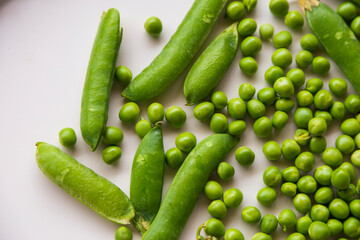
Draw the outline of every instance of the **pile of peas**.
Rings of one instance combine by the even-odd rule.
[[[243,57],[238,64],[244,75],[252,76],[258,71],[258,65],[255,58],[262,48],[262,42],[271,40],[276,49],[270,58],[274,66],[266,70],[264,77],[265,81],[269,86],[259,90],[255,98],[256,88],[249,83],[242,83],[239,88],[239,97],[229,99],[223,91],[214,91],[209,100],[198,104],[193,111],[194,117],[200,121],[208,124],[214,133],[228,133],[234,136],[241,136],[248,126],[244,120],[247,115],[253,120],[253,133],[261,139],[269,139],[275,131],[280,131],[285,128],[289,120],[289,115],[294,110],[293,120],[297,128],[292,139],[287,139],[280,144],[272,140],[267,141],[263,146],[263,154],[270,162],[276,162],[283,158],[293,164],[281,170],[275,166],[268,167],[263,174],[263,181],[266,186],[258,191],[257,200],[262,205],[268,207],[274,203],[278,196],[276,188],[280,188],[280,193],[292,199],[295,211],[291,209],[283,209],[278,216],[271,214],[262,215],[259,209],[253,206],[247,206],[242,209],[241,216],[244,222],[251,224],[260,224],[260,231],[253,236],[252,240],[269,240],[279,225],[286,232],[293,232],[285,239],[290,240],[306,239],[307,234],[312,239],[324,240],[333,236],[360,237],[360,181],[356,176],[355,167],[360,168],[360,113],[360,95],[347,95],[347,82],[340,78],[333,78],[328,84],[330,91],[323,89],[324,83],[321,78],[313,78],[306,81],[303,69],[310,66],[314,73],[321,76],[326,75],[330,69],[330,62],[325,57],[313,55],[319,50],[319,42],[313,34],[305,34],[300,41],[302,49],[295,57],[297,68],[284,72],[292,64],[293,56],[288,49],[293,41],[290,31],[280,31],[274,35],[274,27],[266,22],[259,27],[260,38],[253,36],[257,29],[257,22],[251,18],[243,18],[246,12],[252,11],[256,6],[257,0],[243,0],[243,2],[233,1],[227,6],[226,16],[235,21],[239,21],[238,32],[243,39],[240,48]],[[225,218],[229,209],[238,208],[243,200],[243,193],[238,188],[230,188],[224,191],[220,183],[210,179],[203,190],[210,203],[207,210],[211,218],[198,228],[197,239],[205,239],[200,235],[202,228],[208,236],[226,240],[243,240],[244,236],[238,229],[230,228],[226,230],[221,220]],[[119,118],[124,124],[135,124],[135,132],[141,139],[157,124],[162,124],[164,120],[175,128],[182,128],[187,118],[185,111],[177,106],[169,107],[166,111],[160,103],[153,103],[148,106],[147,113],[148,120],[140,116],[140,108],[135,102],[128,102],[120,109]],[[175,147],[166,150],[166,163],[172,168],[180,168],[185,156],[195,147],[197,140],[193,133],[183,132],[176,137]],[[102,140],[106,146],[101,156],[106,164],[114,164],[120,159],[122,152],[119,146],[124,138],[122,130],[113,126],[106,126]],[[271,0],[269,7],[272,14],[283,19],[287,27],[296,31],[304,26],[303,14],[295,10],[289,11],[289,4],[287,0]],[[343,2],[336,11],[348,22],[356,36],[360,38],[360,20],[356,6],[350,2]],[[250,167],[256,158],[254,152],[245,146],[241,146],[235,152],[235,158],[242,167]],[[334,147],[327,147],[327,141],[324,136],[331,124],[336,121],[341,122],[340,128],[342,135],[338,136]],[[66,147],[74,147],[77,137],[73,129],[65,128],[59,132],[60,143]],[[223,162],[218,165],[216,172],[218,177],[224,181],[230,181],[235,173],[234,167],[228,163]],[[157,36],[163,31],[160,19],[152,17],[146,20],[144,27],[150,35]],[[126,86],[132,79],[132,71],[125,66],[119,66],[115,72],[115,77],[121,85]],[[127,227],[123,226],[117,230],[115,239],[120,240],[132,239],[132,233]],[[315,157],[320,155],[324,164],[315,168]],[[274,107],[275,111],[271,119],[265,115],[269,107]],[[350,157],[350,162],[344,161],[345,157]],[[345,101],[335,101],[335,97]],[[234,120],[229,123],[228,116]],[[304,215],[297,219],[298,214]],[[299,89],[305,85],[304,90]],[[226,107],[227,117],[224,112]]]

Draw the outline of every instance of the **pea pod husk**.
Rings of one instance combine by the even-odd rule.
[[[159,95],[167,89],[180,75],[190,63],[206,39],[225,5],[228,0],[195,0],[191,8],[169,41],[157,57],[138,75],[134,78],[122,93],[123,96],[132,101],[136,102],[150,99]]]
[[[316,0],[300,0],[300,4],[305,12],[307,20],[311,29],[322,45],[328,54],[340,68],[346,76],[356,91],[360,94],[360,73],[359,69],[360,63],[360,43],[353,32],[339,14],[338,14],[327,5]]]
[[[80,127],[83,139],[91,148],[93,152],[96,149],[104,131],[108,116],[109,99],[120,45],[122,38],[122,29],[120,29],[120,16],[118,10],[111,8],[102,17],[93,46],[89,62],[83,90],[81,105]]]
[[[223,77],[233,61],[238,48],[239,37],[237,27],[237,23],[234,23],[223,32],[216,37],[200,56],[194,64],[188,74],[185,80],[183,92],[187,102],[187,105],[193,105],[198,103],[209,95],[211,91],[215,88]]]
[[[43,173],[51,180],[64,190],[90,208],[102,216],[113,222],[121,224],[129,224],[134,217],[135,213],[133,205],[125,193],[115,185],[108,180],[81,164],[69,155],[65,153],[58,148],[52,145],[42,142],[37,143],[36,159],[38,166]]]
[[[216,167],[223,159],[238,143],[239,139],[227,134],[215,134],[206,138],[196,145],[187,157],[175,176],[166,194],[158,212],[154,220],[147,231],[143,236],[142,240],[174,240],[178,239],[185,225],[195,206],[199,196],[203,189],[210,175]]]
[[[162,129],[160,125],[157,125],[147,133],[142,140],[135,154],[132,167],[130,187],[130,198],[134,205],[136,214],[134,220],[134,225],[142,234],[146,231],[156,215],[160,206],[162,195],[163,181],[164,173],[165,155],[163,145]]]

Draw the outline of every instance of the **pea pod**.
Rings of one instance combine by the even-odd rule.
[[[206,138],[196,145],[187,157],[175,176],[168,190],[157,214],[154,220],[147,231],[143,236],[142,240],[173,240],[178,239],[188,219],[194,208],[200,193],[201,193],[210,175],[223,158],[235,147],[239,140],[227,134],[215,134]]]
[[[123,224],[129,224],[135,215],[135,211],[133,205],[125,193],[121,191],[118,187],[103,177],[81,164],[73,158],[56,147],[46,143],[40,142],[37,143],[36,160],[41,171],[51,180],[68,193],[95,211],[102,216],[116,223]]]
[[[194,57],[199,49],[206,39],[227,1],[228,0],[195,0],[191,8],[174,34],[158,56],[137,76],[133,80],[123,92],[122,95],[128,99],[135,102],[149,99],[158,96],[168,88],[175,79],[177,79]]]
[[[162,129],[160,125],[157,125],[147,133],[142,140],[135,154],[132,167],[130,187],[130,198],[134,205],[136,214],[134,220],[136,228],[143,234],[148,228],[157,213],[161,203],[164,171],[165,155],[163,145]]]
[[[214,39],[211,44],[207,47],[194,64],[186,77],[183,91],[188,105],[192,105],[196,104],[209,95],[211,91],[215,88],[223,77],[233,61],[238,47],[239,37],[237,27],[237,23],[234,23]]]
[[[307,20],[311,29],[319,40],[326,51],[347,77],[354,88],[360,94],[360,73],[359,69],[360,63],[360,43],[352,31],[347,25],[340,15],[339,15],[328,6],[327,5],[316,0],[299,0],[305,12]]]
[[[122,37],[122,29],[120,29],[120,19],[119,12],[115,9],[109,9],[102,17],[93,46],[89,62],[82,95],[80,123],[81,131],[84,141],[91,146],[92,152],[96,149],[103,133],[107,120],[108,113],[109,99],[117,57]]]

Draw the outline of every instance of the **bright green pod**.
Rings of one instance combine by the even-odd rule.
[[[138,147],[134,157],[132,168],[130,186],[130,198],[135,208],[135,215],[134,222],[137,229],[143,234],[149,227],[156,215],[160,206],[162,195],[164,172],[165,156],[163,142],[162,130],[160,125],[157,125],[149,131],[142,140]]]
[[[224,157],[237,145],[239,139],[226,134],[215,134],[206,138],[196,145],[187,157],[175,176],[168,190],[157,214],[149,229],[143,236],[142,240],[161,240],[178,239],[197,202],[198,198],[211,174]]]
[[[233,61],[238,48],[239,37],[237,29],[237,22],[229,27],[215,38],[199,57],[190,70],[185,80],[183,90],[187,105],[193,105],[198,103],[209,95],[211,91],[215,88],[223,77]]]
[[[115,9],[109,9],[102,17],[94,43],[89,62],[83,90],[81,105],[80,127],[83,139],[91,148],[93,152],[96,149],[104,131],[108,115],[109,100],[119,49],[122,38],[122,29],[120,29],[120,19],[119,12]]]
[[[123,96],[132,101],[136,102],[149,99],[158,96],[168,88],[180,75],[190,63],[206,39],[223,9],[227,1],[225,0],[195,0],[191,8],[174,34],[160,53],[139,75],[134,78],[122,93]]]
[[[113,222],[121,224],[129,224],[134,217],[135,213],[134,207],[133,205],[125,193],[121,191],[118,187],[103,177],[81,164],[73,158],[56,147],[52,145],[42,142],[37,142],[36,160],[39,168],[47,177],[64,190],[90,208],[102,216]]]

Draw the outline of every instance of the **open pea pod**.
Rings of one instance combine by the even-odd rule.
[[[121,224],[129,224],[134,217],[135,213],[133,205],[125,193],[115,185],[106,179],[85,166],[81,164],[69,155],[65,153],[58,148],[52,145],[42,142],[37,143],[36,160],[41,171],[51,180],[71,195],[102,216],[113,222]]]

